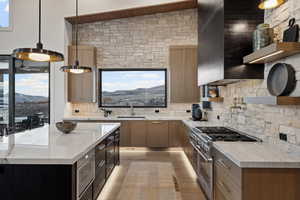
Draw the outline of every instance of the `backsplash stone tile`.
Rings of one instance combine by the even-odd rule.
[[[79,25],[79,44],[84,45],[92,45],[97,47],[97,68],[169,68],[169,45],[197,45],[198,41],[197,30],[197,8],[172,12],[120,19],[84,24]],[[71,113],[75,115],[103,115],[102,111],[98,108],[97,104],[73,104],[67,109],[66,114]],[[159,115],[163,115],[190,116],[191,114],[185,111],[191,108],[191,104],[169,104],[167,108],[161,108]],[[154,109],[150,108],[144,109],[135,109],[136,114],[155,114]],[[118,109],[113,109],[113,114],[130,114],[129,109]],[[79,108],[81,113],[74,113],[74,108]]]

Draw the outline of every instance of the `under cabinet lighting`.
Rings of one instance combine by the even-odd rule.
[[[257,63],[259,61],[264,60],[270,57],[280,54],[284,52],[283,50],[279,50],[281,51],[277,51],[273,53],[266,56],[264,56],[255,60],[251,61],[250,64]]]

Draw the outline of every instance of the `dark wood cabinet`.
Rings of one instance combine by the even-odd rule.
[[[0,191],[1,199],[10,200],[28,199],[33,200],[54,200],[76,200],[76,164],[74,165],[0,165]]]
[[[80,198],[79,200],[93,200],[93,188],[92,183],[83,194]]]
[[[120,129],[118,129],[109,135],[107,137],[104,141],[97,145],[95,149],[96,158],[95,165],[95,179],[93,183],[93,199],[96,200],[101,192],[106,182],[110,176],[115,166],[120,164]]]

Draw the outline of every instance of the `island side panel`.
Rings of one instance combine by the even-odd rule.
[[[0,165],[0,189],[1,199],[10,200],[19,200],[23,199],[38,200],[44,199],[42,200],[76,200],[76,165]]]

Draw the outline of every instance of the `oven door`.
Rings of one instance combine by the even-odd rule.
[[[197,170],[196,170],[198,177],[198,181],[200,184],[206,196],[209,200],[212,200],[213,198],[213,160],[212,158],[207,156],[199,150],[199,147],[196,147],[197,153],[198,151],[197,158]]]

